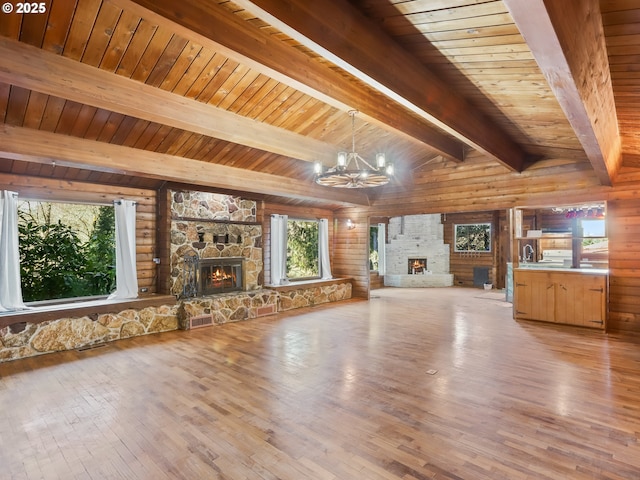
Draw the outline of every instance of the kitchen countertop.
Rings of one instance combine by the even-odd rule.
[[[527,271],[526,270],[544,271],[568,273],[588,274],[599,275],[607,275],[610,270],[603,268],[575,268],[560,266],[555,266],[542,263],[529,263],[525,264],[521,264],[513,270]]]

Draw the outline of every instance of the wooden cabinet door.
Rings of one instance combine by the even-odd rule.
[[[545,321],[551,322],[555,321],[555,314],[554,310],[555,300],[555,286],[549,273],[543,272],[515,272],[518,274],[514,277],[515,286],[514,291],[514,300],[515,318]]]
[[[530,318],[533,300],[533,293],[529,279],[524,275],[520,274],[520,272],[514,272],[514,317],[517,319],[526,319]]]
[[[581,325],[584,314],[584,306],[582,300],[582,289],[578,283],[567,275],[558,278],[556,314],[557,322],[567,324]]]
[[[564,275],[557,280],[556,299],[556,322],[594,328],[605,328],[606,310],[606,277],[598,275]]]
[[[539,275],[533,275],[531,278],[531,283],[533,299],[531,309],[531,319],[550,322],[556,321],[555,316],[555,297],[556,293],[554,281],[549,273],[544,273]]]

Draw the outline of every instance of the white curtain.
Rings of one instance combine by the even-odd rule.
[[[24,304],[21,291],[20,268],[18,233],[17,196],[17,192],[3,191],[0,194],[0,311],[16,310],[26,308]]]
[[[110,299],[119,299],[136,298],[138,295],[138,286],[136,264],[136,205],[135,201],[121,200],[114,203],[115,215],[116,255],[116,291],[110,295]]]
[[[286,268],[287,254],[287,230],[288,216],[273,214],[271,217],[271,263],[270,272],[272,285],[282,285],[288,283]]]
[[[386,268],[386,257],[385,253],[386,241],[386,225],[383,223],[379,223],[378,226],[377,238],[378,244],[378,274],[381,276],[385,274]]]
[[[320,219],[318,227],[319,255],[319,259],[320,275],[322,279],[331,279],[332,277],[329,252],[329,240],[328,219]]]

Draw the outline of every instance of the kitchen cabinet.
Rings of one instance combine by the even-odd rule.
[[[514,270],[514,317],[518,319],[525,319],[588,327],[602,329],[606,328],[607,282],[608,278],[606,271],[566,269],[541,269],[519,268]]]

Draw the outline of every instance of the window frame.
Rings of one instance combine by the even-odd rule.
[[[602,218],[580,218],[580,228],[582,231],[582,235],[584,239],[592,238],[596,239],[597,238],[607,238],[607,226],[606,219]],[[596,224],[602,227],[601,229],[602,233],[601,234],[587,235],[585,232],[585,222],[591,223],[592,226]],[[592,230],[591,228],[587,230]]]
[[[369,263],[370,267],[369,269],[370,273],[375,273],[379,272],[379,257],[380,245],[378,244],[378,240],[379,224],[369,225]],[[373,262],[371,256],[373,252],[378,253],[378,263],[377,261],[378,268],[373,269]],[[374,242],[374,237],[375,239],[376,248],[374,249],[371,247]],[[372,233],[375,229],[375,235]]]
[[[320,252],[320,241],[319,236],[320,220],[316,218],[311,218],[287,217],[287,227],[290,222],[298,222],[315,223],[317,226],[316,236],[317,242],[317,248],[315,260],[316,262],[317,275],[304,277],[290,277],[288,265],[289,261],[289,255],[287,254],[287,268],[285,273],[289,282],[298,282],[321,279]],[[288,227],[287,230],[287,252],[289,251],[289,243],[290,239],[288,233]]]
[[[76,296],[75,297],[55,298],[40,300],[24,301],[24,305],[31,308],[46,307],[52,307],[107,300],[113,292],[103,294]],[[94,207],[107,207],[114,208],[114,202],[94,201],[85,201],[58,199],[31,197],[19,198],[19,202],[24,203],[31,202],[43,204],[58,204],[75,205],[79,206],[86,205]],[[116,241],[115,234],[115,214],[114,217],[114,246]],[[22,278],[21,280],[20,290],[23,291]],[[113,266],[115,271],[115,263]],[[117,272],[116,274],[116,282],[117,280]]]
[[[488,222],[480,222],[476,223],[454,224],[453,227],[453,234],[454,252],[459,253],[473,252],[476,253],[491,253],[492,249],[492,223]],[[474,249],[470,248],[466,249],[459,249],[458,246],[459,231],[459,227],[476,227],[481,226],[487,227],[487,236],[488,240],[486,249]],[[468,231],[464,234],[460,236],[469,235]],[[470,246],[470,241],[466,243]]]

